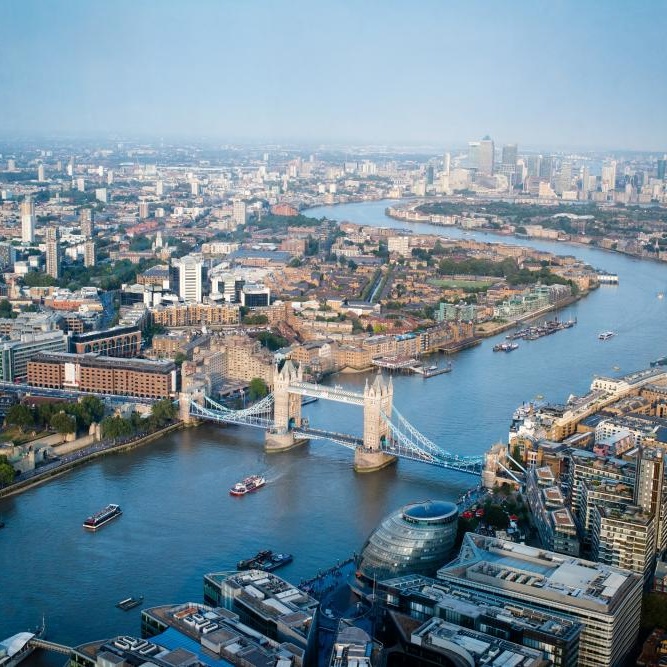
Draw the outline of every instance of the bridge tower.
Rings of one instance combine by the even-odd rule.
[[[293,364],[291,360],[287,360],[279,371],[277,365],[274,370],[273,388],[274,404],[274,428],[266,433],[265,440],[265,450],[270,451],[283,451],[304,443],[305,439],[296,439],[291,431],[291,427],[297,427],[301,425],[301,395],[289,393],[289,387],[292,382],[303,382],[303,369]]]
[[[356,449],[354,467],[357,472],[373,472],[396,462],[396,457],[382,451],[382,442],[390,437],[389,426],[382,417],[383,413],[388,416],[392,414],[393,383],[390,377],[388,384],[379,372],[375,380],[371,385],[367,379],[364,391],[364,398],[363,447]]]

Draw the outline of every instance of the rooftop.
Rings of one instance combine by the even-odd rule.
[[[138,371],[143,372],[153,372],[166,373],[176,369],[173,361],[157,361],[142,359],[126,359],[114,357],[109,357],[93,353],[78,354],[74,353],[56,352],[52,353],[48,352],[35,355],[30,359],[31,362],[46,363],[79,363],[86,366],[106,369],[113,368]]]
[[[613,567],[528,546],[471,533],[466,533],[458,558],[438,571],[438,578],[446,580],[452,578],[477,582],[498,589],[508,589],[531,597],[538,596],[560,602],[574,608],[582,608],[603,613],[611,613],[616,604],[624,597],[627,589],[641,579],[639,575]]]

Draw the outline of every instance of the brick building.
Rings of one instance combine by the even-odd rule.
[[[132,360],[108,357],[94,354],[50,353],[40,353],[28,361],[28,385],[61,389],[73,389],[86,392],[113,394],[151,398],[166,398],[174,395],[176,391],[176,367],[173,362],[165,361]]]
[[[154,324],[169,327],[200,326],[205,325],[210,326],[237,325],[240,321],[238,305],[190,303],[164,307],[159,307],[151,310],[151,316]]]
[[[106,330],[72,334],[70,341],[70,351],[77,354],[94,353],[107,356],[128,358],[141,355],[142,332],[135,326],[118,326]]]

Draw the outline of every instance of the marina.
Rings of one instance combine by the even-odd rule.
[[[532,341],[548,336],[560,331],[574,327],[577,323],[576,319],[571,319],[566,321],[562,321],[555,317],[554,319],[545,321],[540,325],[536,325],[527,327],[506,335],[506,339],[511,340],[516,340],[520,339]]]

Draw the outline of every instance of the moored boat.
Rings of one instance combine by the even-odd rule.
[[[116,518],[122,514],[122,511],[119,505],[115,504],[109,504],[102,510],[85,519],[83,523],[84,528],[95,531],[110,521]]]
[[[136,597],[130,597],[120,601],[116,603],[116,607],[125,611],[129,610],[141,604],[144,599],[143,595]]]
[[[29,641],[33,639],[43,639],[46,635],[46,627],[43,619],[42,625],[33,632],[21,632],[11,636],[4,640],[0,641],[0,667],[15,667],[31,654],[36,649]]]
[[[293,558],[292,554],[284,554],[280,553],[278,554],[274,554],[263,562],[258,565],[258,569],[260,569],[264,571],[271,572],[279,568],[292,562]]]
[[[257,567],[261,564],[271,559],[274,553],[270,550],[264,550],[258,552],[255,556],[248,559],[244,559],[240,560],[237,564],[237,569],[240,570],[252,569]]]

